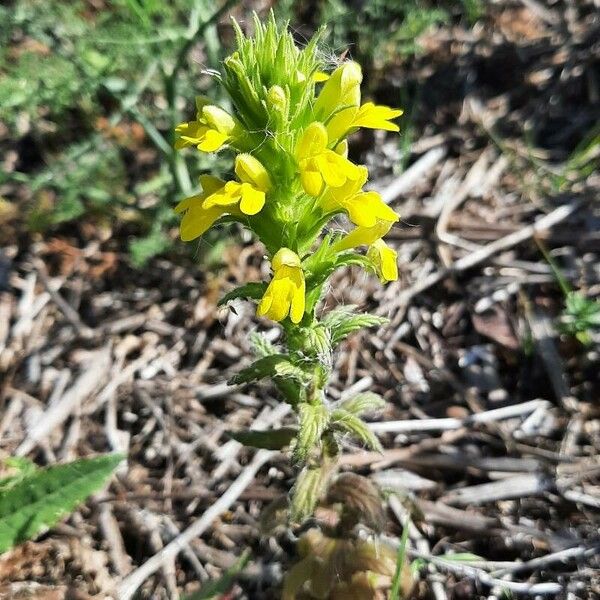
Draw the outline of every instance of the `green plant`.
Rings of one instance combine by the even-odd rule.
[[[172,128],[182,119],[180,98],[199,91],[210,92],[211,81],[201,74],[202,66],[189,56],[200,41],[210,62],[217,62],[221,51],[216,32],[216,22],[237,0],[227,0],[217,9],[210,0],[177,0],[167,3],[150,0],[120,0],[97,12],[85,0],[46,3],[39,0],[16,0],[11,7],[0,7],[0,73],[0,119],[7,127],[11,139],[22,139],[27,148],[26,159],[16,170],[1,173],[0,182],[24,187],[29,202],[23,214],[31,230],[42,231],[75,219],[88,218],[108,224],[127,222],[139,238],[132,241],[130,248],[134,262],[140,266],[153,255],[167,249],[172,244],[167,233],[175,218],[167,203],[192,190],[188,169],[220,171],[220,160],[207,156],[184,157],[174,152]],[[138,157],[145,152],[145,164],[138,165]]]
[[[227,569],[220,578],[215,581],[205,584],[202,589],[181,599],[182,600],[217,600],[225,595],[232,586],[235,580],[247,565],[250,559],[250,551],[246,549],[238,559],[233,566]]]
[[[4,552],[19,543],[34,537],[42,531],[53,526],[65,515],[72,511],[75,507],[101,488],[124,457],[118,454],[114,454],[87,459],[81,459],[65,464],[39,469],[26,459],[8,459],[5,464],[17,470],[16,474],[0,480],[0,552]]]
[[[592,341],[590,330],[600,329],[600,300],[589,298],[579,291],[574,291],[554,260],[541,241],[536,240],[538,246],[553,272],[564,296],[564,307],[558,325],[560,331],[575,338],[584,345],[589,345]]]
[[[320,22],[327,24],[330,31],[328,41],[333,48],[348,48],[356,60],[367,66],[371,65],[380,70],[401,55],[410,55],[418,53],[420,49],[417,38],[431,26],[445,22],[449,17],[448,12],[442,8],[434,7],[421,0],[372,0],[366,3],[361,11],[353,10],[345,0],[326,0],[321,4]]]

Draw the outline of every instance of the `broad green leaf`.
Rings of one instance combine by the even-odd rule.
[[[125,458],[120,454],[111,454],[36,470],[8,489],[0,492],[0,552],[4,552],[16,544],[31,538],[38,534],[41,530],[51,527],[79,504],[101,488],[116,467]]]
[[[218,306],[222,306],[232,300],[241,298],[248,299],[260,299],[265,293],[267,286],[266,282],[251,282],[234,289],[223,296],[218,302]]]
[[[4,461],[4,465],[14,471],[14,473],[5,477],[0,480],[0,493],[14,486],[14,485],[33,473],[37,470],[37,466],[33,462],[26,458],[22,457],[9,457]]]
[[[266,377],[274,377],[277,373],[277,368],[284,364],[290,364],[288,356],[280,353],[266,356],[260,358],[247,367],[242,370],[230,379],[230,383],[235,384],[241,384],[248,383],[262,379]]]
[[[228,432],[229,436],[244,445],[256,448],[272,450],[278,450],[290,444],[297,433],[297,428],[285,427],[280,429],[268,430],[250,430],[234,432]]]

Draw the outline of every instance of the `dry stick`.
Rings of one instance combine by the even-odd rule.
[[[372,432],[381,433],[391,432],[395,433],[405,432],[439,430],[446,431],[459,429],[473,423],[486,423],[527,415],[540,408],[550,408],[550,403],[545,400],[539,399],[474,414],[463,419],[453,418],[439,418],[381,422],[368,424]]]
[[[16,456],[23,456],[30,452],[36,445],[73,414],[74,410],[100,386],[109,373],[111,361],[109,345],[94,353],[94,357],[90,360],[91,368],[87,368],[59,400],[47,408],[34,425],[27,433],[27,437],[16,450]]]
[[[391,309],[403,307],[409,303],[412,298],[433,286],[451,274],[467,270],[485,261],[495,254],[508,249],[523,242],[543,230],[550,228],[569,217],[581,206],[582,201],[573,201],[572,203],[563,205],[541,218],[537,222],[518,231],[501,238],[454,262],[450,267],[441,269],[430,274],[399,295],[397,299],[386,305],[386,312]]]
[[[36,258],[32,261],[37,273],[47,292],[66,318],[73,326],[81,337],[86,338],[91,338],[94,334],[93,330],[83,323],[78,313],[60,294],[54,287],[48,278],[46,268],[43,262]]]
[[[438,253],[442,262],[446,267],[450,266],[452,259],[450,249],[443,244],[461,245],[463,241],[458,236],[448,233],[449,222],[452,214],[470,195],[473,190],[477,187],[481,187],[483,181],[488,170],[489,161],[488,158],[490,153],[489,149],[482,153],[470,169],[463,182],[450,201],[443,205],[440,215],[436,224],[436,234],[441,243],[438,247]]]
[[[564,591],[563,585],[553,582],[535,583],[517,582],[495,578],[491,575],[482,569],[440,557],[425,554],[412,550],[408,550],[412,557],[416,558],[420,558],[432,563],[438,567],[467,577],[476,579],[483,584],[493,588],[506,589],[516,593],[535,595],[553,595]]]
[[[383,200],[388,204],[396,200],[402,194],[408,191],[444,157],[447,151],[445,147],[437,147],[430,150],[413,164],[399,177],[387,187],[380,192]]]
[[[190,542],[204,533],[216,518],[230,507],[250,484],[258,471],[276,452],[264,450],[259,450],[251,461],[234,481],[225,493],[212,505],[206,511],[202,516],[183,532],[140,567],[123,579],[118,586],[116,596],[121,600],[129,600],[142,583],[164,565],[175,558]]]

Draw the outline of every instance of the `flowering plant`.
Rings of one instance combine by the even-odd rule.
[[[181,214],[181,239],[194,240],[218,222],[237,221],[250,230],[264,244],[273,273],[270,282],[249,282],[227,294],[221,302],[243,297],[257,302],[257,314],[281,323],[284,336],[279,348],[255,336],[257,360],[234,377],[235,383],[246,383],[270,376],[286,401],[290,403],[298,417],[298,427],[268,432],[246,432],[239,438],[257,447],[291,446],[293,460],[301,469],[292,493],[291,518],[297,522],[310,515],[333,470],[341,435],[351,435],[375,450],[380,445],[360,416],[381,407],[382,399],[369,392],[333,404],[325,393],[335,345],[360,327],[382,324],[385,320],[372,315],[353,313],[353,307],[341,307],[320,315],[319,304],[327,280],[337,268],[357,264],[377,274],[383,282],[397,279],[396,253],[382,239],[400,217],[384,203],[377,192],[363,190],[369,176],[366,168],[349,161],[347,137],[362,127],[398,131],[394,120],[402,111],[361,101],[361,67],[351,60],[337,65],[330,74],[318,46],[320,32],[303,48],[297,47],[289,31],[278,28],[272,15],[265,25],[256,18],[254,37],[247,37],[234,21],[238,49],[224,61],[223,73],[215,76],[231,97],[231,113],[198,97],[196,119],[177,126],[177,149],[192,146],[205,153],[228,149],[235,153],[235,177],[226,182],[207,174],[200,177],[200,192],[179,202],[175,210]],[[327,227],[331,220],[343,213],[354,226],[348,234]]]

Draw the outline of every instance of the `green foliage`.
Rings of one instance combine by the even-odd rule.
[[[380,395],[372,392],[365,392],[348,399],[340,401],[337,406],[342,409],[357,416],[362,416],[369,413],[377,412],[385,406],[385,401]]]
[[[326,465],[316,464],[306,466],[301,470],[291,491],[290,518],[292,522],[301,523],[312,514],[316,505],[323,493],[326,487],[330,472]]]
[[[209,91],[210,80],[200,75],[202,66],[188,57],[196,42],[204,41],[204,50],[213,62],[218,62],[221,54],[213,18],[234,2],[227,0],[218,11],[211,0],[176,0],[167,3],[154,0],[119,0],[98,11],[85,0],[46,3],[41,0],[16,0],[0,10],[0,121],[7,126],[10,140],[22,139],[27,147],[21,170],[0,174],[0,184],[8,182],[26,187],[29,202],[17,213],[25,217],[28,227],[41,232],[69,221],[82,218],[133,225],[138,238],[129,245],[134,264],[141,266],[151,257],[166,250],[170,244],[166,231],[175,220],[170,204],[192,189],[185,160],[175,155],[171,142],[173,126],[189,115],[181,113],[179,97]],[[224,168],[222,158],[188,156],[196,169],[218,172]],[[138,164],[140,152],[144,154],[143,164]]]
[[[581,292],[571,291],[567,293],[565,300],[565,306],[559,326],[562,331],[577,338],[581,343],[586,344],[591,343],[590,330],[600,328],[600,301],[586,297]]]
[[[333,346],[337,345],[351,333],[365,327],[381,326],[389,321],[385,318],[365,313],[361,314],[353,314],[355,307],[351,305],[347,305],[329,312],[323,319],[323,324],[329,329],[331,336],[331,342]]]
[[[112,454],[89,459],[82,459],[66,464],[37,469],[27,462],[17,463],[20,470],[17,476],[2,480],[0,484],[0,552],[4,552],[16,544],[34,537],[42,530],[53,526],[66,514],[103,486],[115,468],[125,458],[119,454]]]
[[[308,376],[306,372],[296,365],[291,362],[289,356],[285,354],[271,354],[258,359],[249,366],[243,369],[231,378],[230,383],[235,384],[244,384],[253,382],[268,377],[282,377],[295,379],[300,382],[306,383]]]
[[[331,422],[334,429],[349,434],[365,445],[369,449],[380,452],[382,451],[382,447],[378,439],[363,420],[355,414],[343,409],[336,409],[331,412]]]
[[[235,580],[248,564],[251,554],[249,549],[246,549],[232,567],[228,568],[218,580],[210,582],[203,586],[201,590],[185,597],[180,600],[216,600],[224,596],[231,588]]]
[[[264,431],[260,430],[250,430],[234,432],[229,432],[228,435],[232,438],[244,445],[255,448],[273,450],[279,450],[289,445],[293,440],[297,433],[297,428],[286,427],[277,429]]]
[[[226,304],[232,300],[241,298],[246,299],[260,299],[265,292],[267,285],[265,282],[250,282],[231,291],[226,294],[219,300],[218,305],[221,306]]]
[[[430,27],[447,21],[449,15],[446,10],[434,7],[421,0],[372,0],[366,3],[361,11],[352,10],[343,0],[324,0],[320,17],[321,22],[327,23],[331,32],[328,40],[334,48],[350,49],[354,58],[363,64],[374,64],[378,68],[382,68],[397,58],[399,54],[413,54],[419,51],[417,38]]]
[[[326,430],[329,423],[329,413],[326,407],[322,404],[317,404],[301,403],[298,407],[299,428],[298,435],[294,449],[294,460],[301,463],[305,461],[312,449],[319,447],[321,438]]]
[[[250,344],[251,344],[254,355],[260,358],[271,355],[276,354],[277,350],[275,346],[263,335],[257,332],[252,332],[249,337]]]
[[[129,245],[129,250],[133,264],[138,267],[142,267],[150,258],[163,252],[170,247],[171,242],[167,235],[161,230],[160,225],[154,227],[148,235],[131,241]]]
[[[404,523],[399,547],[398,547],[395,572],[392,581],[392,586],[389,597],[390,600],[401,600],[402,578],[402,574],[407,555],[408,534],[409,532],[410,520],[408,517],[405,523]]]

